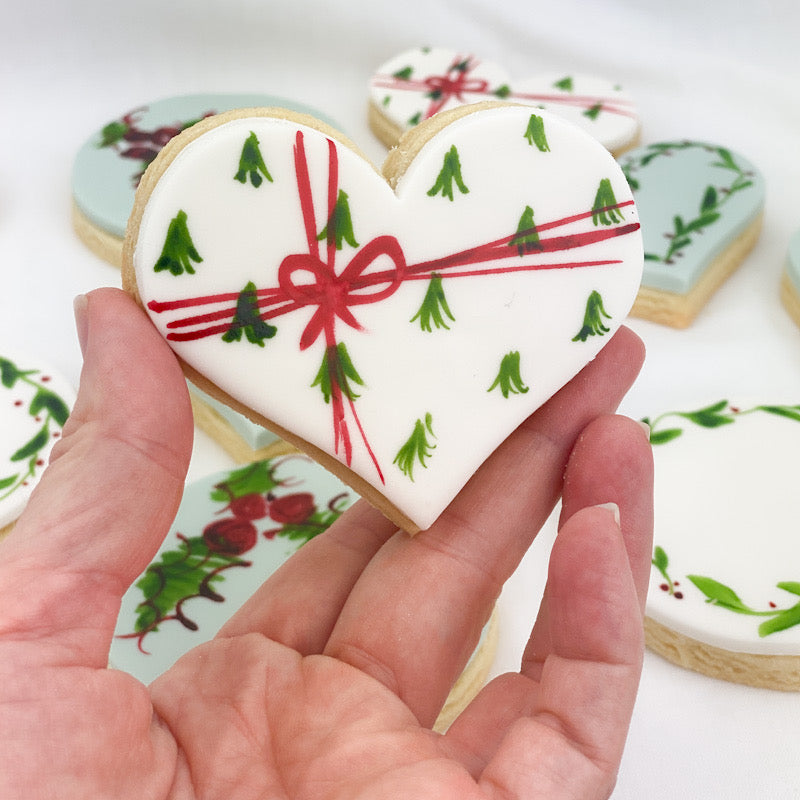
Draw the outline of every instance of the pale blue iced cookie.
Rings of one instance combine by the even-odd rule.
[[[645,257],[642,285],[631,314],[678,328],[687,327],[718,288],[736,269],[756,242],[760,232],[765,193],[764,180],[757,168],[743,156],[719,145],[692,141],[676,141],[652,144],[632,151],[620,161],[632,189],[641,220]]]
[[[781,299],[786,309],[799,327],[800,325],[800,231],[797,231],[791,239],[789,244],[786,264],[781,283]]]
[[[140,106],[107,123],[84,143],[75,159],[72,176],[73,206],[73,224],[78,235],[94,253],[117,267],[121,264],[122,242],[134,201],[135,191],[146,168],[170,139],[199,120],[217,113],[243,107],[277,106],[320,116],[320,112],[298,103],[269,94],[200,94],[170,97]]]

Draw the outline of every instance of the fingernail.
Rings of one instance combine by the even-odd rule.
[[[80,294],[75,297],[73,303],[74,315],[76,326],[77,335],[82,354],[85,356],[88,337],[88,318],[87,314],[88,308],[88,297],[84,294]]]
[[[649,424],[643,420],[638,420],[637,423],[645,433],[649,441],[651,433],[651,428]]]
[[[613,513],[616,524],[620,527],[620,513],[619,506],[615,503],[609,502],[607,503],[599,504],[595,507],[601,508]]]

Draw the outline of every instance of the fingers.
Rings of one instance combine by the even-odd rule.
[[[26,640],[44,639],[60,663],[105,665],[121,596],[154,555],[177,509],[191,452],[193,426],[185,381],[177,361],[138,306],[122,291],[103,288],[75,302],[84,362],[77,402],[49,465],[27,508],[3,546],[3,557],[0,563],[0,633]]]
[[[622,534],[610,510],[598,506],[577,511],[563,526],[552,550],[546,597],[548,655],[530,674],[525,665],[519,681],[528,681],[528,713],[511,724],[479,780],[503,797],[538,798],[606,798],[612,791],[638,686],[643,650],[642,620],[634,577]]]
[[[482,467],[434,526],[412,538],[395,536],[377,554],[351,592],[324,652],[369,672],[399,694],[424,724],[432,724],[451,686],[471,654],[505,580],[515,568],[559,496],[564,468],[576,437],[591,419],[614,409],[637,374],[643,357],[641,342],[629,331],[622,329],[591,364],[516,431]]]
[[[322,652],[352,587],[376,552],[397,530],[396,526],[362,499],[326,531],[305,544],[292,558],[273,574],[221,630],[218,635],[230,637],[257,631],[305,655]]]
[[[652,541],[652,458],[647,434],[635,423],[623,417],[603,416],[592,422],[582,433],[572,451],[565,473],[561,526],[552,554],[548,584],[530,642],[525,652],[520,675],[502,675],[487,686],[447,732],[449,741],[476,776],[505,745],[505,737],[521,720],[549,719],[557,726],[544,732],[543,752],[559,738],[572,749],[564,763],[575,757],[586,774],[607,781],[620,757],[638,681],[642,644],[642,618]],[[596,505],[610,502],[618,505],[621,525],[617,526],[608,511]],[[576,793],[576,798],[594,795]],[[601,777],[597,763],[605,770]]]

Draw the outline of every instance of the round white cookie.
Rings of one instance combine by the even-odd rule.
[[[723,399],[691,409],[664,413],[647,421],[651,424],[656,473],[655,492],[655,544],[647,609],[646,631],[648,646],[677,664],[726,680],[784,690],[800,690],[800,540],[795,529],[800,507],[796,484],[795,454],[800,446],[800,405],[731,403]]]

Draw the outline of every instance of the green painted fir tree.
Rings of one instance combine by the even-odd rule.
[[[458,151],[454,144],[444,156],[442,169],[440,171],[434,184],[427,192],[428,196],[434,196],[440,193],[444,197],[452,201],[454,200],[454,192],[453,185],[455,184],[462,194],[468,194],[469,190],[463,180],[461,172],[461,166]]]
[[[520,355],[519,351],[511,351],[502,358],[497,377],[487,391],[492,392],[495,388],[499,388],[504,398],[508,398],[510,394],[523,394],[529,392],[529,387],[527,387],[521,377],[520,364]]]
[[[580,330],[572,340],[574,342],[579,341],[586,342],[589,336],[598,335],[602,336],[610,330],[603,322],[603,319],[611,319],[611,316],[605,311],[601,295],[596,291],[592,291],[587,301],[583,324]]]
[[[542,117],[531,113],[524,135],[530,145],[535,147],[541,152],[549,152],[550,148],[546,136],[544,125],[544,121]]]
[[[354,366],[344,343],[340,342],[336,345],[332,345],[326,348],[320,368],[311,386],[319,386],[322,392],[325,403],[330,403],[335,387],[339,389],[344,396],[353,401],[359,397],[352,388],[351,381],[363,387],[364,383]]]
[[[177,276],[185,273],[192,274],[196,273],[191,261],[198,263],[203,261],[192,240],[188,227],[188,218],[185,211],[179,210],[176,216],[170,221],[161,254],[154,266],[154,271],[158,272],[167,270]]]
[[[604,178],[600,182],[594,201],[592,208],[592,217],[594,225],[602,224],[607,226],[621,222],[624,218],[620,209],[616,207],[618,204],[609,178]]]
[[[242,148],[237,172],[233,178],[243,184],[249,179],[254,188],[258,188],[265,179],[271,183],[273,180],[265,164],[259,145],[259,141],[255,133],[251,131]]]
[[[418,462],[423,468],[427,468],[426,460],[431,457],[436,445],[430,443],[429,436],[436,438],[432,428],[432,414],[426,413],[424,422],[420,419],[416,420],[412,433],[400,449],[392,462],[413,482],[414,478],[413,471]]]
[[[574,87],[573,86],[573,79],[571,76],[567,76],[553,83],[553,87],[568,92],[572,92]]]
[[[424,298],[418,312],[408,321],[412,322],[419,320],[420,326],[423,331],[432,332],[432,325],[438,329],[443,328],[449,330],[449,327],[445,321],[444,316],[448,317],[452,321],[456,320],[450,309],[445,296],[440,275],[433,272]]]
[[[586,109],[582,115],[592,120],[596,120],[600,114],[603,108],[602,103],[597,103]]]
[[[344,191],[340,189],[334,209],[328,222],[317,237],[317,241],[327,241],[329,233],[334,241],[337,250],[342,250],[343,240],[356,249],[359,246],[354,234],[348,196]]]
[[[519,221],[516,235],[512,237],[509,246],[516,247],[520,256],[538,250],[542,250],[542,245],[534,221],[533,211],[530,206],[526,206],[521,216]]]
[[[222,336],[224,342],[236,342],[241,341],[243,332],[248,341],[264,348],[264,340],[273,338],[277,332],[277,328],[263,320],[258,309],[258,302],[255,284],[251,280],[238,295],[234,318],[229,328]]]

